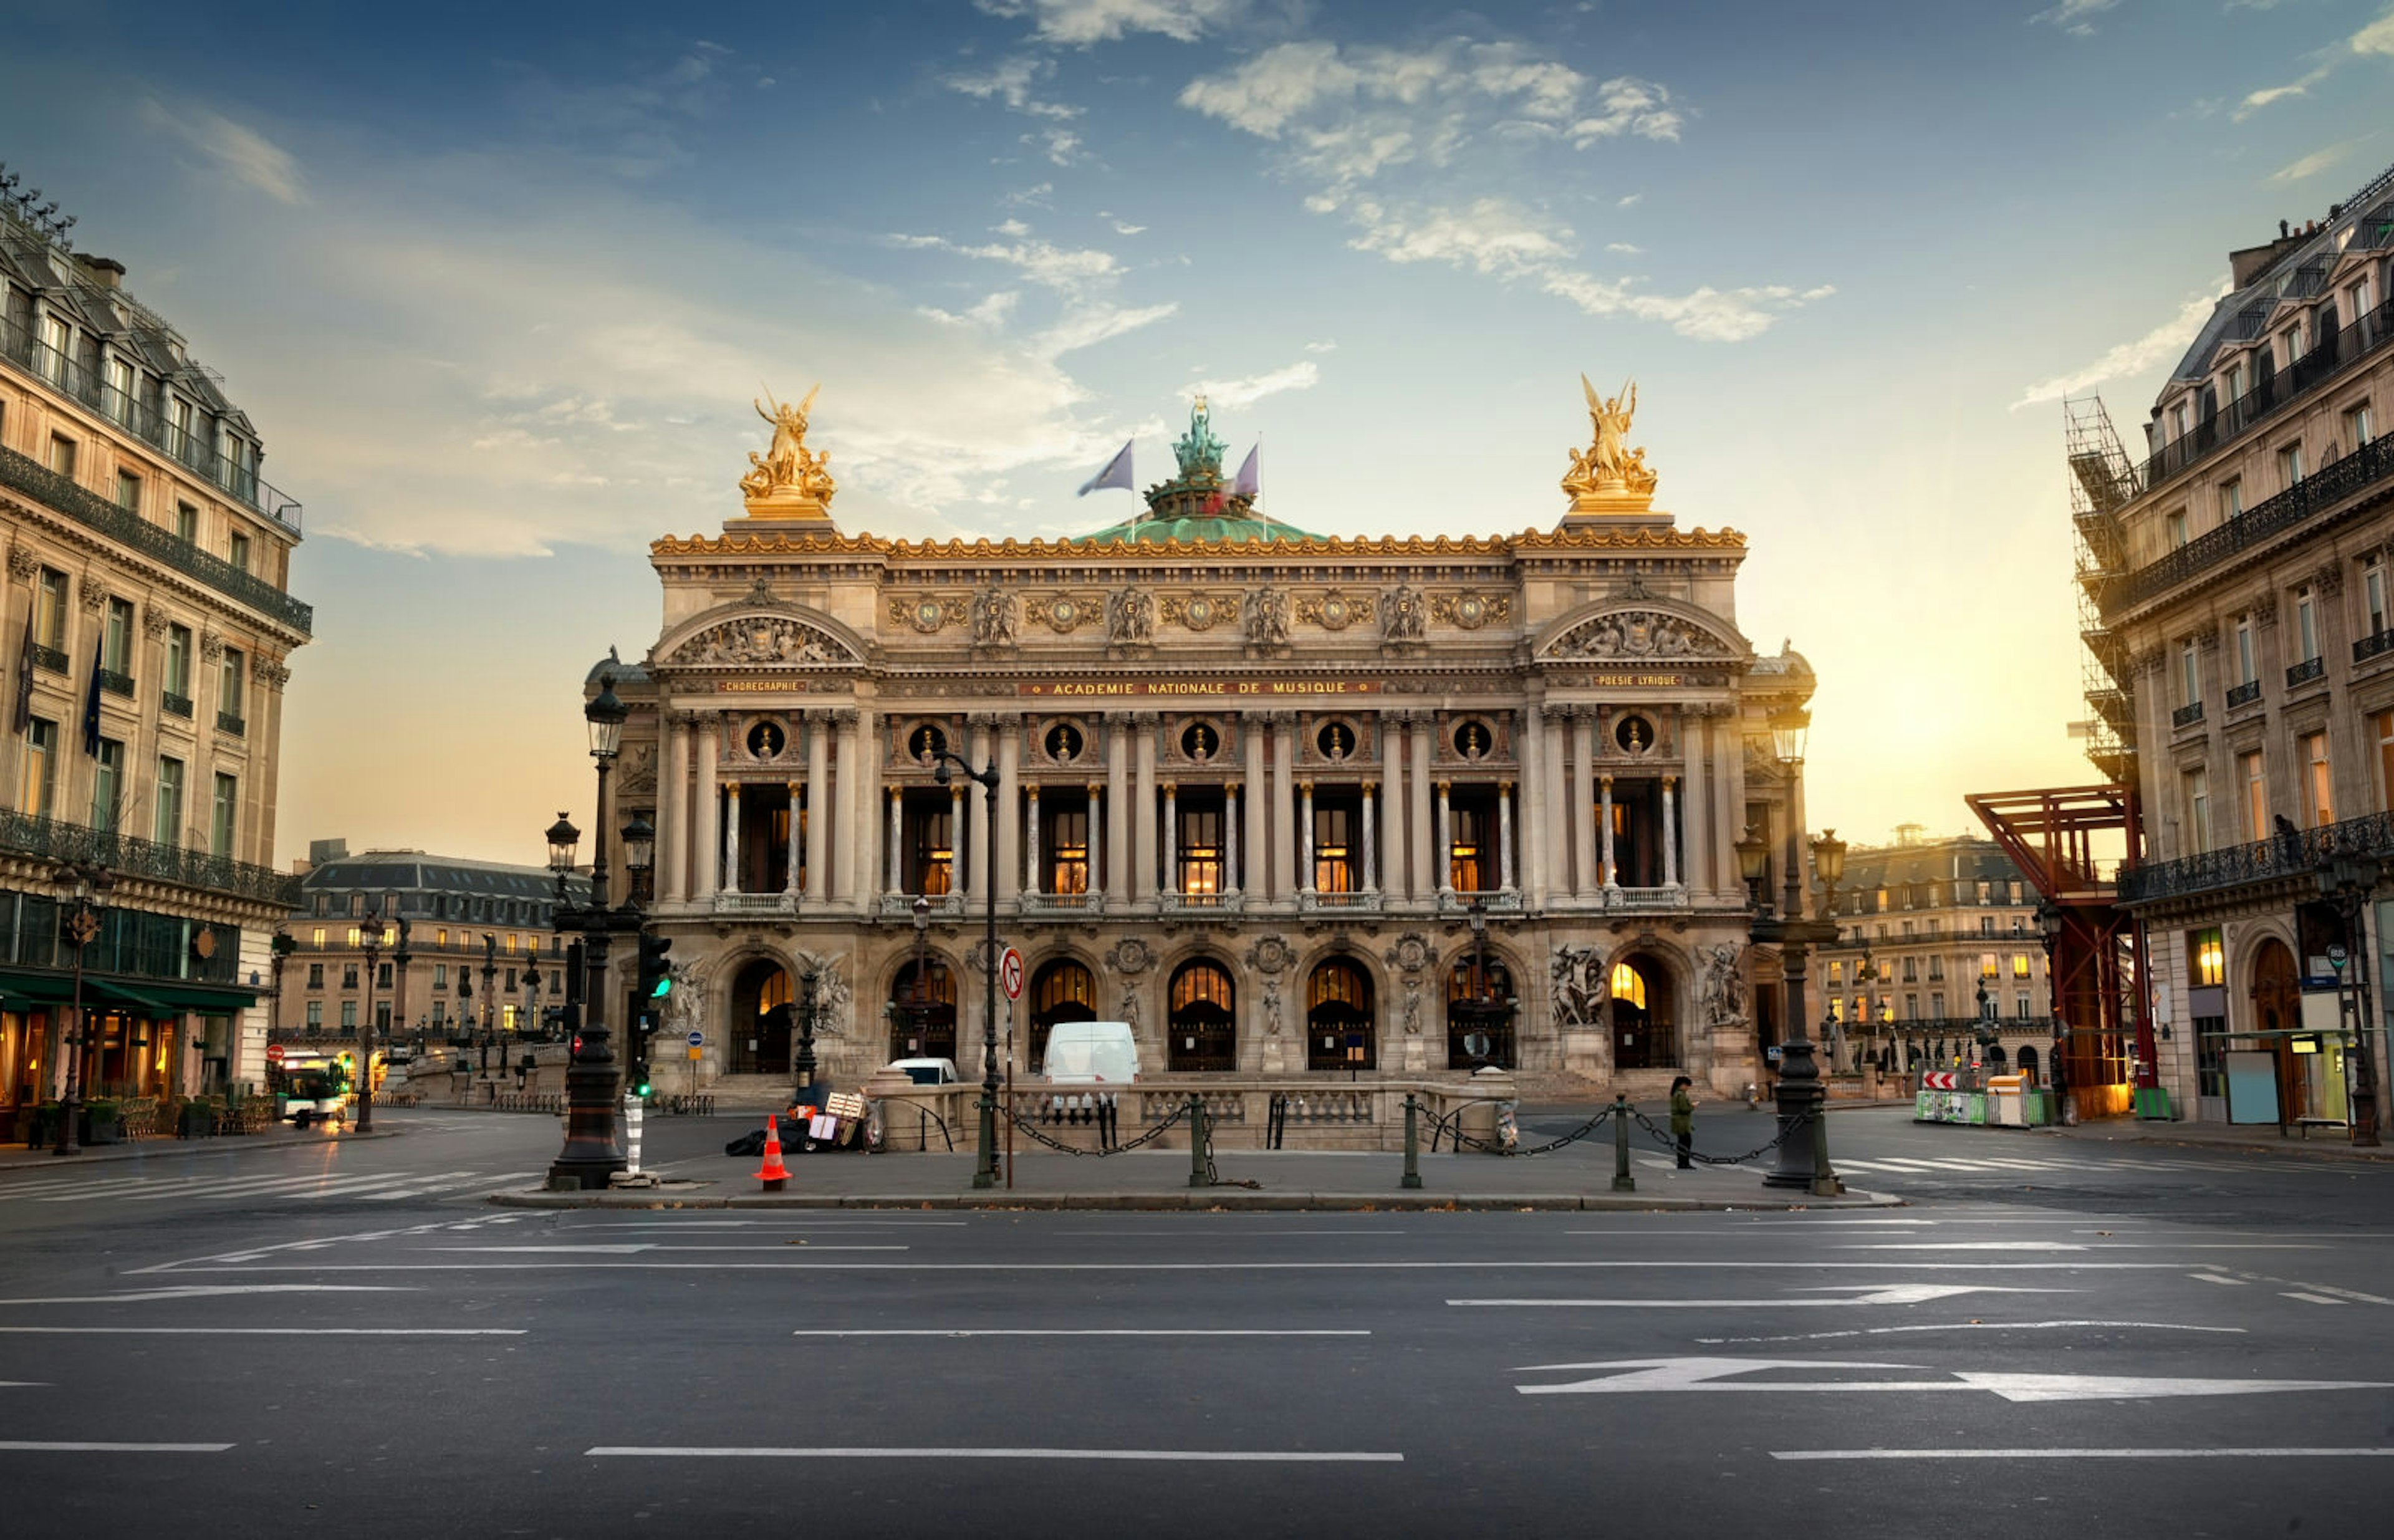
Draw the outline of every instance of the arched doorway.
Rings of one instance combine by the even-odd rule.
[[[1096,985],[1088,969],[1077,961],[1059,958],[1043,966],[1033,979],[1025,1060],[1026,1073],[1043,1073],[1045,1049],[1051,1027],[1060,1021],[1096,1020]]]
[[[787,1007],[793,994],[789,973],[770,959],[756,959],[744,966],[734,978],[728,1032],[730,1039],[730,1071],[736,1073],[787,1073],[790,1069],[790,1012]]]
[[[2018,1066],[2019,1073],[2027,1076],[2031,1086],[2038,1085],[2039,1057],[2037,1050],[2032,1046],[2022,1046],[2018,1052]]]
[[[1515,1068],[1514,1024],[1515,996],[1508,971],[1501,960],[1490,954],[1483,961],[1477,952],[1466,952],[1451,968],[1446,990],[1447,1068],[1471,1070],[1487,1064]]]
[[[889,997],[891,1031],[890,1049],[891,1059],[928,1057],[955,1060],[957,1040],[954,979],[943,962],[932,957],[924,967],[921,988],[917,987],[915,966],[912,959],[901,967],[894,978]]]
[[[1367,1070],[1376,1068],[1376,1040],[1374,990],[1368,973],[1350,958],[1334,957],[1317,965],[1309,980],[1307,998],[1308,1063],[1309,1070]]]
[[[1215,960],[1200,958],[1186,963],[1173,974],[1168,993],[1166,1066],[1170,1072],[1227,1072],[1236,1069],[1235,993],[1229,972]]]
[[[2255,954],[2251,990],[2255,1029],[2263,1035],[2256,1046],[2273,1054],[2277,1088],[2277,1106],[2272,1116],[2262,1115],[2254,1109],[2234,1107],[2232,1086],[2230,1117],[2232,1122],[2284,1122],[2303,1110],[2305,1100],[2302,1065],[2288,1049],[2291,1034],[2300,1030],[2300,977],[2291,952],[2282,941],[2273,939],[2265,941]]]
[[[1672,982],[1669,971],[1652,955],[1635,952],[1614,965],[1609,980],[1614,1067],[1624,1070],[1675,1067],[1678,1060]]]

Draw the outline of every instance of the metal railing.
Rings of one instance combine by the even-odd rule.
[[[270,904],[287,913],[299,904],[300,878],[270,868],[7,809],[0,809],[0,850],[59,862],[79,862],[102,865],[120,877],[150,878]]]
[[[35,665],[46,670],[63,675],[70,672],[69,659],[63,651],[35,642],[29,650],[32,660]]]
[[[2323,861],[2342,849],[2394,858],[2394,813],[2379,812],[2305,830],[2284,831],[2268,839],[2235,845],[2171,861],[2148,862],[2119,873],[2117,893],[2122,905],[2142,903],[2288,878],[2308,878]]]
[[[136,551],[185,573],[304,635],[312,634],[312,608],[256,576],[205,551],[20,454],[0,447],[0,485],[23,493]]]
[[[2230,710],[2257,701],[2261,696],[2261,682],[2256,678],[2231,687],[2225,694],[2224,705]]]
[[[220,710],[217,716],[217,727],[219,731],[237,737],[245,736],[245,719],[236,714]]]
[[[129,698],[136,693],[135,680],[130,675],[117,670],[103,667],[99,671],[100,687],[112,693]]]
[[[2394,650],[2394,630],[2379,630],[2352,643],[2352,661],[2358,665]]]
[[[2324,657],[2315,656],[2286,667],[2285,673],[2286,687],[2292,689],[2322,678],[2324,673]]]
[[[301,505],[261,479],[250,464],[217,453],[198,436],[178,428],[155,408],[128,396],[37,338],[23,324],[0,319],[0,356],[164,452],[176,462],[259,514],[296,533],[300,531]]]
[[[2394,474],[2394,437],[2387,435],[2322,467],[2319,471],[2151,563],[2124,575],[2100,600],[2106,618],[2172,588],[2335,506]]]
[[[2172,715],[2172,725],[2174,729],[2181,729],[2203,721],[2204,717],[2204,706],[2202,702],[2196,701],[2174,709]]]
[[[191,697],[162,691],[161,699],[162,711],[187,718],[193,717],[193,704]]]
[[[2394,296],[2319,339],[2316,345],[2285,371],[2262,378],[2243,396],[2194,426],[2188,433],[2147,456],[2143,485],[2149,490],[2240,436],[2294,401],[2322,387],[2348,365],[2378,350],[2394,338]]]

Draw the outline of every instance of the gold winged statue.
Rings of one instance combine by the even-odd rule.
[[[805,442],[811,408],[821,389],[819,383],[795,406],[775,399],[768,388],[764,401],[751,402],[760,418],[772,426],[773,433],[765,455],[749,453],[750,469],[740,478],[740,487],[755,512],[756,504],[811,505],[817,510],[827,505],[836,487],[828,470],[828,452],[809,451]]]
[[[1635,380],[1625,382],[1621,393],[1608,399],[1598,393],[1583,373],[1581,379],[1591,422],[1591,444],[1585,451],[1570,451],[1571,466],[1560,485],[1580,504],[1595,500],[1618,501],[1635,497],[1651,498],[1658,483],[1658,476],[1646,466],[1642,448],[1629,447],[1626,437],[1638,404]]]

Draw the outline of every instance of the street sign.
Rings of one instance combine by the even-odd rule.
[[[2349,954],[2347,948],[2341,944],[2330,944],[2326,950],[2325,955],[2331,968],[2341,974],[2349,960]]]
[[[700,1060],[702,1057],[702,1048],[692,1046],[686,1050],[689,1060],[694,1062]]]
[[[703,1032],[693,1029],[686,1034],[686,1043],[691,1048],[696,1049],[703,1046],[704,1040]]]
[[[1023,986],[1023,961],[1019,950],[1009,945],[1004,950],[999,962],[999,982],[1008,1001],[1019,1000]]]
[[[271,1062],[281,1062],[285,1056],[285,1050],[283,1046],[280,1044],[270,1044],[266,1050],[266,1057]]]
[[[1958,1075],[1952,1072],[1923,1072],[1923,1088],[1933,1090],[1953,1090],[1957,1088]]]

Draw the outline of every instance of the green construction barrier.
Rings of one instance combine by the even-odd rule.
[[[2175,1114],[2169,1092],[2162,1087],[2136,1089],[2133,1096],[2133,1112],[2136,1119],[2153,1121],[2175,1121]]]

